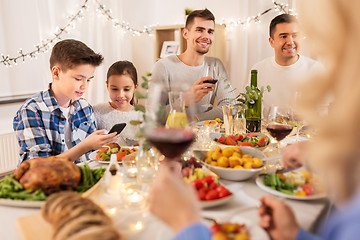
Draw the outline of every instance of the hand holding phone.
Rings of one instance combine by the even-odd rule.
[[[113,132],[117,132],[117,134],[120,134],[122,132],[126,125],[126,123],[119,123],[121,124],[116,124],[110,129],[109,134]]]

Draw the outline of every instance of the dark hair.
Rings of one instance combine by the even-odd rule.
[[[195,10],[190,13],[187,18],[186,21],[185,27],[188,29],[190,29],[192,24],[193,24],[195,16],[206,20],[211,20],[215,22],[215,18],[213,14],[207,9],[206,8],[203,10]]]
[[[67,39],[59,42],[55,44],[52,50],[50,58],[50,70],[55,64],[59,64],[60,68],[65,71],[79,64],[90,64],[94,66],[99,66],[103,61],[103,56],[96,53],[85,44],[83,42],[72,39]]]
[[[275,30],[277,24],[284,23],[291,23],[295,22],[296,23],[298,22],[296,17],[292,15],[288,14],[281,14],[276,17],[271,21],[269,29],[269,34],[271,38],[274,38],[274,34]]]
[[[126,61],[120,61],[113,63],[108,70],[107,74],[107,78],[106,82],[108,85],[108,80],[110,76],[117,75],[125,75],[125,74],[129,75],[133,82],[135,87],[138,83],[137,72],[135,67],[132,62]],[[134,95],[132,99],[130,102],[131,106],[135,104]]]

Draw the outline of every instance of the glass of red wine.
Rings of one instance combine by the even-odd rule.
[[[280,153],[280,141],[282,140],[290,134],[293,129],[293,125],[292,116],[293,116],[292,111],[289,105],[272,105],[269,112],[267,119],[267,124],[266,128],[269,133],[277,142],[277,151],[279,155]]]
[[[184,112],[178,113],[169,113],[168,99],[170,94],[167,88],[161,84],[155,82],[150,85],[146,107],[145,137],[159,152],[165,156],[164,162],[179,161],[181,156],[191,145],[195,139],[195,135],[192,129],[194,116],[193,105],[193,99],[190,92],[183,86],[180,87],[172,86],[171,92],[179,91],[184,92],[183,96],[187,98],[186,102],[188,103]],[[169,117],[174,124],[166,124]],[[178,122],[186,123],[188,124],[175,124]],[[183,117],[187,118],[187,121],[184,121]]]

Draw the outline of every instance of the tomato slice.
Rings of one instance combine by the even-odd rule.
[[[314,189],[312,185],[310,184],[304,184],[302,188],[304,192],[305,192],[307,196],[315,194],[314,193]]]
[[[236,145],[238,146],[248,146],[252,147],[256,146],[252,143],[248,142],[241,142]]]
[[[223,144],[225,144],[225,140],[227,139],[223,136],[222,136],[216,141]]]
[[[230,136],[228,137],[227,137],[225,142],[226,142],[227,145],[231,145],[235,146],[236,144],[236,143]]]
[[[122,151],[117,153],[116,152],[117,161],[121,161],[122,159],[126,154],[126,152]]]

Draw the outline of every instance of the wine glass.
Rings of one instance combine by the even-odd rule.
[[[146,106],[145,137],[160,153],[164,155],[167,162],[180,160],[180,156],[188,149],[194,140],[195,136],[192,130],[192,127],[194,122],[193,99],[189,90],[182,85],[181,87],[172,86],[170,94],[163,85],[153,82],[149,90]],[[183,105],[183,112],[180,108],[172,109],[169,113],[168,108],[163,100],[167,93],[170,96],[169,101],[181,101]],[[171,102],[170,105],[179,105],[179,102]],[[187,100],[188,105],[185,109],[185,96]]]
[[[215,95],[217,87],[218,86],[217,83],[219,79],[219,68],[215,65],[209,65],[205,67],[205,70],[203,74],[203,77],[210,77],[213,79],[207,80],[206,80],[202,83],[210,83],[215,84],[215,88],[213,90],[210,98],[209,99],[209,103],[201,105],[205,108],[207,108],[207,110],[210,110],[213,106]]]
[[[277,142],[277,151],[279,155],[280,153],[280,141],[290,134],[293,129],[292,121],[292,117],[293,117],[292,111],[289,105],[272,105],[268,114],[267,120],[267,124],[266,128],[269,133]]]

